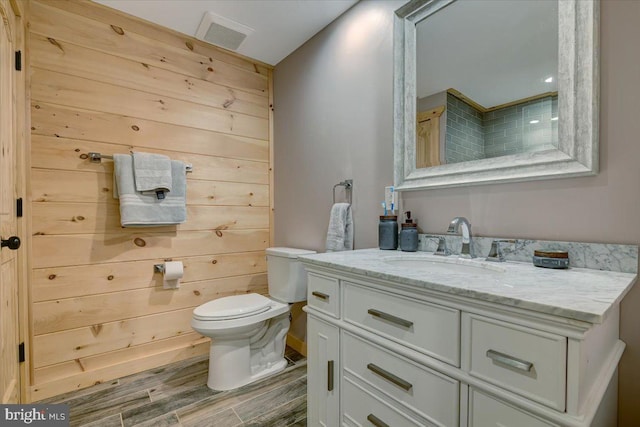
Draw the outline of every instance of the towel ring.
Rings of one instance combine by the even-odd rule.
[[[333,186],[333,202],[335,205],[336,201],[336,195],[335,193],[336,187],[341,186],[345,188],[345,191],[347,195],[349,205],[350,204],[352,203],[352,194],[353,180],[351,179],[347,179]]]

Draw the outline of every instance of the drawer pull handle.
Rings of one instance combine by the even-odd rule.
[[[325,300],[329,299],[329,295],[317,291],[313,291],[312,294],[312,295],[321,299]]]
[[[373,414],[369,414],[367,417],[367,420],[373,425],[376,427],[388,427],[390,426],[378,418],[374,415]]]
[[[327,368],[328,377],[327,378],[327,390],[329,391],[333,391],[334,387],[334,362],[335,361],[331,360],[327,362],[328,367]]]
[[[412,388],[412,384],[402,379],[387,371],[372,363],[368,363],[367,367],[370,371],[391,382],[408,392]]]
[[[516,358],[493,350],[489,350],[486,352],[486,356],[491,359],[498,363],[526,372],[530,372],[533,367],[533,363]]]
[[[409,328],[413,326],[413,322],[403,319],[381,311],[374,309],[369,309],[368,314],[388,321],[399,325],[404,327]]]

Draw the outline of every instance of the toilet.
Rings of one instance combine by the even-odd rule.
[[[282,247],[266,249],[268,277],[268,286],[270,298],[254,293],[224,297],[203,304],[194,309],[191,324],[193,329],[200,334],[211,338],[209,365],[208,387],[215,390],[231,390],[281,371],[288,365],[284,355],[287,334],[290,324],[289,304],[306,300],[307,282],[305,270],[297,258],[301,255],[316,253],[313,251]]]

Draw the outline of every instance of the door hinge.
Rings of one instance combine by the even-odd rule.
[[[18,353],[19,361],[20,363],[25,362],[25,349],[24,342],[23,342],[19,344],[18,349]]]
[[[22,62],[21,51],[19,50],[17,51],[15,51],[15,68],[17,71],[21,71],[22,69]]]
[[[16,216],[19,217],[23,217],[23,200],[22,198],[18,198],[16,201]]]

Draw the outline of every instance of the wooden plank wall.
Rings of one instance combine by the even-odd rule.
[[[190,320],[193,307],[222,296],[250,292],[267,293],[265,250],[270,240],[270,67],[86,1],[32,0],[29,5],[29,42],[31,113],[30,189],[31,241],[31,397],[33,401],[208,352],[208,340],[191,331]],[[188,222],[179,226],[142,229],[120,228],[118,205],[112,196],[113,162],[89,163],[86,153],[93,151],[105,154],[126,153],[132,150],[160,153],[193,164],[194,172],[188,175]],[[163,290],[161,276],[153,273],[153,265],[167,259],[183,261],[186,275],[179,290]]]

